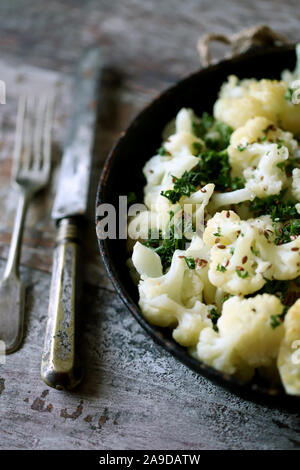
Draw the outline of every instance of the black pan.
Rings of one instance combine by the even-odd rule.
[[[116,142],[107,159],[100,180],[97,196],[96,206],[105,203],[112,203],[118,211],[118,197],[133,191],[138,195],[140,203],[143,199],[142,190],[145,183],[142,174],[142,169],[146,161],[153,155],[161,143],[161,134],[164,127],[177,113],[183,107],[189,107],[194,109],[197,114],[201,115],[203,111],[212,112],[212,108],[221,85],[231,73],[241,78],[267,78],[278,79],[282,70],[286,68],[292,70],[295,66],[295,47],[291,45],[276,47],[260,48],[201,70],[183,80],[160,95],[144,110],[138,116]],[[174,341],[169,330],[153,326],[147,322],[142,315],[138,306],[138,292],[129,275],[126,265],[127,254],[124,240],[115,239],[99,240],[99,249],[108,274],[119,296],[139,323],[151,336],[155,340],[169,352],[193,370],[207,377],[228,387],[239,394],[248,397],[268,397],[268,401],[283,400],[288,399],[290,403],[298,398],[286,395],[282,387],[272,388],[257,377],[247,384],[241,383],[229,376],[215,370],[189,356],[186,350]]]

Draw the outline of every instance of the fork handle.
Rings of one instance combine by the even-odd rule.
[[[22,188],[19,197],[12,236],[10,244],[8,258],[2,281],[0,283],[0,340],[4,341],[7,355],[14,352],[19,348],[23,338],[25,288],[22,282],[19,278],[19,262],[21,247],[22,237],[27,206],[32,194]]]
[[[52,277],[50,291],[49,305],[45,339],[42,357],[41,372],[42,378],[46,384],[58,390],[67,389],[71,389],[78,385],[82,378],[82,370],[78,362],[78,356],[76,336],[77,336],[77,315],[79,296],[79,273],[78,258],[80,246],[79,228],[75,219],[67,218],[60,220],[58,226],[57,245],[54,251]]]
[[[10,245],[6,267],[4,273],[4,278],[6,279],[12,276],[19,277],[19,263],[23,231],[26,213],[28,204],[31,194],[27,191],[23,189],[20,189],[20,193],[18,203],[14,224]]]

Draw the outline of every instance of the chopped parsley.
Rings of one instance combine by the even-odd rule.
[[[201,181],[200,175],[196,166],[195,168],[189,171],[185,171],[180,178],[172,176],[174,184],[173,189],[168,190],[164,191],[161,191],[161,194],[170,200],[172,204],[176,204],[182,196],[190,196],[196,189],[200,185]]]
[[[295,90],[292,88],[288,88],[286,92],[285,93],[284,98],[288,101],[292,102],[293,96],[293,94]]]
[[[226,272],[226,267],[220,264],[218,264],[216,270],[220,272],[224,272],[222,273]]]
[[[210,318],[213,324],[213,328],[217,333],[218,331],[217,322],[221,315],[219,314],[215,308],[212,308],[209,313],[208,318]]]
[[[186,263],[190,270],[191,269],[195,269],[196,266],[195,259],[191,257],[184,257]]]
[[[221,237],[221,230],[220,226],[218,226],[217,230],[218,231],[212,234],[217,237]]]
[[[264,199],[256,198],[251,202],[249,204],[249,208],[255,217],[268,214],[270,215],[274,223],[273,225],[275,234],[274,244],[278,245],[289,242],[293,239],[293,236],[300,236],[300,216],[295,207],[295,202],[291,200],[282,200],[287,190],[283,190],[279,195],[269,196]]]
[[[233,190],[242,188],[244,184],[244,180],[240,178],[231,179],[229,161],[227,151],[218,151],[213,150],[206,152],[202,152],[198,155],[199,161],[197,165],[190,171],[185,171],[181,177],[172,176],[174,184],[173,189],[162,191],[161,194],[170,200],[174,204],[179,201],[182,196],[189,196],[196,191],[198,187],[211,183],[215,183],[215,189],[222,191],[230,189]]]
[[[276,245],[278,245],[290,242],[293,238],[293,237],[298,236],[300,235],[300,219],[292,219],[280,225],[274,223],[275,236],[275,240],[274,241]]]
[[[202,142],[194,142],[192,145],[195,152],[198,154],[204,150],[203,146],[204,145],[200,143]]]
[[[248,141],[244,146],[241,144],[240,143],[237,147],[237,151],[238,150],[241,152],[245,150],[249,144],[248,145]]]
[[[248,271],[244,271],[237,269],[236,268],[236,272],[239,277],[243,279],[247,278],[248,276],[249,278],[249,274]]]
[[[206,112],[204,112],[199,122],[193,122],[193,131],[196,136],[202,139],[205,143],[207,148],[211,150],[220,151],[228,147],[230,141],[230,137],[233,131],[231,127],[219,121],[216,121],[213,116]]]
[[[259,252],[260,251],[256,250],[251,246],[251,251],[255,256],[259,256]]]
[[[133,192],[129,192],[127,198],[127,204],[129,205],[133,204],[137,202],[137,197],[135,193]]]
[[[282,201],[283,198],[287,190],[283,190],[279,195],[274,195],[261,199],[256,197],[253,201],[250,201],[249,206],[250,211],[253,213],[254,217],[260,217],[258,216],[269,214],[273,221],[284,221],[288,220],[292,218],[299,218],[299,215],[295,207],[295,202],[290,200]]]
[[[144,242],[144,245],[152,249],[160,256],[164,274],[171,265],[173,255],[176,250],[185,250],[186,246],[189,242],[184,235],[179,235],[178,230],[174,223],[169,226],[169,230],[168,237],[164,238],[161,230],[155,231],[149,230],[148,240]],[[170,223],[172,220],[174,215],[174,211],[170,211]]]
[[[282,324],[282,319],[281,315],[271,315],[270,318],[270,324],[273,329],[274,329]]]
[[[285,171],[286,163],[285,161],[282,161],[278,163],[277,162],[276,167],[278,167],[280,170]]]
[[[171,154],[166,150],[164,146],[162,146],[157,150],[157,154],[161,155],[162,156],[166,156]]]

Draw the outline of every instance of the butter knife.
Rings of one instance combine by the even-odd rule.
[[[91,48],[84,53],[78,65],[74,79],[72,95],[72,113],[62,159],[57,191],[52,211],[52,218],[56,221],[57,227],[56,247],[54,251],[52,275],[46,331],[41,366],[41,377],[46,384],[59,390],[64,389],[72,389],[81,382],[83,374],[78,355],[77,341],[78,333],[77,329],[78,305],[80,288],[79,271],[80,229],[81,223],[87,210],[88,195],[97,109],[97,104],[101,57],[98,48]]]

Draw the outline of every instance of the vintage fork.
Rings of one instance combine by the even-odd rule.
[[[53,114],[53,98],[49,97],[37,98],[27,95],[20,96],[18,108],[12,178],[12,182],[19,192],[19,198],[7,263],[4,273],[3,279],[0,283],[0,340],[5,343],[6,354],[16,351],[22,342],[24,318],[25,291],[24,286],[19,277],[19,261],[23,230],[26,212],[29,202],[34,195],[46,185],[49,179],[51,158],[51,130]]]

